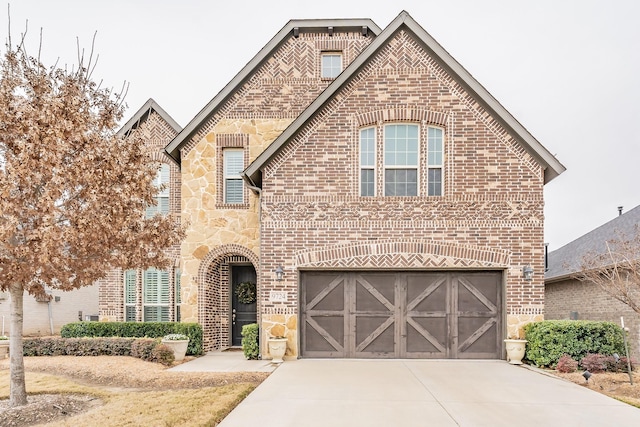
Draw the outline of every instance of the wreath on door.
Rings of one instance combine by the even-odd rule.
[[[256,302],[256,284],[252,282],[240,282],[236,287],[235,294],[239,302],[246,304],[250,304]]]

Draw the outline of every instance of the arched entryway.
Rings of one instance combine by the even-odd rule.
[[[203,326],[203,343],[205,351],[217,350],[240,345],[242,325],[257,322],[258,303],[244,303],[238,300],[235,290],[239,284],[248,282],[259,283],[256,267],[258,263],[257,256],[248,249],[238,245],[224,245],[213,250],[202,260],[199,275],[198,310],[199,323]]]

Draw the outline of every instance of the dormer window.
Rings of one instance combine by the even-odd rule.
[[[342,54],[339,52],[324,52],[321,56],[321,78],[333,79],[337,77],[342,71]]]

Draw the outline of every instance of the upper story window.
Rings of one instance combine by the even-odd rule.
[[[326,52],[321,54],[321,78],[336,78],[342,71],[342,54],[338,52]]]
[[[244,149],[229,148],[223,149],[224,175],[224,202],[228,204],[242,204],[244,201],[244,194],[241,173],[244,169]]]
[[[421,194],[431,196],[441,196],[443,192],[443,137],[443,130],[435,127],[427,127],[426,134],[422,132],[418,124],[396,123],[398,124],[387,124],[380,128],[373,127],[361,129],[359,134],[360,182],[360,196],[417,196]],[[382,164],[382,176],[378,176],[376,164]],[[378,142],[376,136],[377,130],[381,130],[382,141]],[[381,190],[377,190],[376,181],[382,185]],[[421,184],[420,179],[426,177],[427,182]],[[427,141],[420,141],[426,137]]]
[[[376,147],[375,128],[368,128],[360,130],[360,196],[375,196],[375,169]]]
[[[148,206],[146,210],[146,217],[149,218],[157,214],[165,215],[169,213],[169,197],[170,193],[169,189],[170,171],[170,165],[163,163],[154,179],[154,185],[158,188],[165,187],[155,196],[156,204],[153,206]]]
[[[384,126],[384,196],[418,196],[418,125],[406,124],[395,124]]]
[[[428,184],[428,196],[441,196],[442,194],[443,181],[442,177],[443,163],[443,133],[442,129],[430,127],[428,129],[428,172],[427,176]]]

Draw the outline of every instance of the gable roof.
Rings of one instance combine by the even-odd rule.
[[[178,133],[183,129],[174,119],[151,98],[149,99],[121,128],[117,133],[117,135],[122,136],[127,135],[130,131],[134,129],[148,118],[152,111],[154,111]]]
[[[227,99],[235,93],[238,88],[242,86],[265,61],[269,59],[276,50],[291,37],[294,37],[294,32],[315,32],[326,31],[330,28],[337,32],[367,31],[367,35],[371,33],[375,38],[382,30],[371,19],[312,19],[310,20],[290,20],[240,71],[182,130],[166,147],[165,151],[176,163],[180,164],[181,156],[180,150],[209,118],[214,115]]]
[[[567,169],[535,138],[459,63],[405,11],[402,11],[379,35],[309,106],[260,156],[244,171],[244,177],[251,186],[261,186],[261,171],[266,165],[279,151],[381,48],[385,46],[400,29],[405,27],[413,33],[421,44],[432,56],[451,76],[504,126],[544,168],[544,183],[549,182]]]
[[[548,269],[545,274],[545,283],[553,282],[563,280],[568,278],[574,273],[580,270],[580,266],[582,257],[589,253],[602,254],[606,249],[606,242],[620,237],[621,234],[629,238],[635,235],[636,227],[640,225],[640,205],[625,213],[558,249],[548,254]]]

